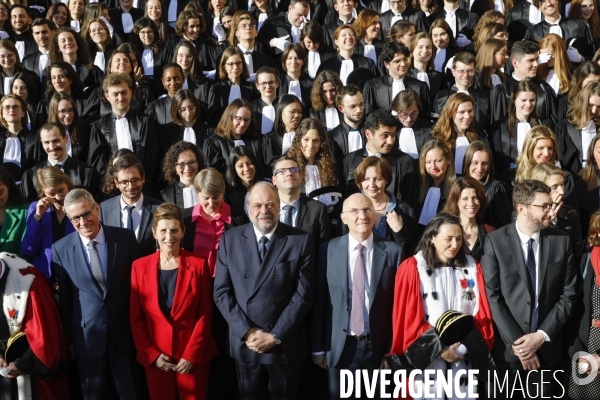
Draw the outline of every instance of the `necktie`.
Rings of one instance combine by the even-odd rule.
[[[259,255],[262,263],[266,257],[267,253],[267,249],[266,245],[269,240],[266,236],[262,236],[259,242],[259,246],[260,250]]]
[[[282,208],[285,212],[283,223],[289,226],[293,226],[292,215],[292,214],[294,207],[291,205],[286,205]]]
[[[102,294],[104,293],[105,289],[105,283],[104,278],[102,272],[101,265],[98,253],[96,247],[97,242],[95,240],[91,240],[89,243],[90,259],[92,267],[92,274],[99,287]]]
[[[354,266],[352,289],[352,301],[350,319],[350,328],[353,333],[360,336],[364,331],[365,284],[365,275],[366,273],[364,255],[363,251],[365,247],[361,244],[357,244],[356,248],[358,252],[358,256]]]
[[[535,255],[533,249],[534,238],[530,238],[528,242],[528,248],[526,264],[527,269],[529,277],[529,288],[531,296],[531,303],[532,311],[530,328],[530,332],[535,332],[537,329],[538,311],[536,301],[536,284],[537,280],[536,275],[536,268]]]
[[[136,208],[134,207],[136,206],[127,206],[125,207],[127,214],[127,221],[126,226],[125,228],[129,230],[133,230],[133,226],[132,209]]]

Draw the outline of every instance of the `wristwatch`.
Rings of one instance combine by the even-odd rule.
[[[275,334],[271,333],[272,336],[274,337],[276,345],[280,345],[282,343],[281,341]]]

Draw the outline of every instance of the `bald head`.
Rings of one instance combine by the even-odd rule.
[[[368,238],[371,234],[375,219],[372,201],[366,196],[360,193],[352,195],[345,200],[343,204],[343,212],[341,216],[343,223],[347,225],[351,236],[358,241],[362,242]]]

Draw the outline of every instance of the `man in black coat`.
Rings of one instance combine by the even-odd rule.
[[[386,41],[389,32],[392,26],[397,22],[401,20],[408,20],[414,24],[416,32],[428,32],[430,25],[425,14],[421,11],[415,10],[407,5],[405,0],[400,0],[390,5],[390,9],[382,13],[380,18],[381,20],[381,27],[379,39]]]
[[[119,0],[119,7],[110,9],[109,12],[110,22],[114,29],[125,34],[125,38],[128,39],[133,29],[133,27],[136,21],[144,16],[144,10],[133,7],[133,0]],[[167,10],[163,10],[165,13]]]
[[[10,39],[15,44],[21,61],[28,55],[36,53],[39,47],[33,37],[31,29],[32,19],[29,12],[29,9],[25,6],[17,4],[13,4],[10,9],[10,22],[13,29]]]
[[[343,114],[343,118],[338,126],[328,132],[334,158],[338,164],[338,171],[341,170],[341,163],[344,157],[348,154],[363,148],[366,144],[366,138],[364,128],[364,115],[365,105],[362,93],[358,86],[351,84],[342,87],[337,93],[336,100],[339,111]]]
[[[425,112],[429,110],[430,101],[429,96],[429,88],[426,83],[410,77],[406,75],[410,68],[411,60],[410,50],[402,44],[394,41],[385,44],[380,55],[380,60],[388,71],[388,75],[372,79],[365,83],[363,95],[365,100],[365,114],[368,115],[375,110],[379,109],[386,110],[391,110],[391,106],[394,98],[399,92],[408,88],[414,89],[419,95],[421,102],[425,108]]]
[[[122,148],[128,148],[134,152],[144,166],[149,186],[155,185],[160,167],[160,162],[165,145],[159,137],[157,125],[152,118],[130,107],[133,83],[128,75],[117,73],[112,73],[107,76],[103,82],[104,97],[111,103],[112,113],[104,116],[92,124],[90,134],[90,146],[88,158],[88,163],[103,176],[106,170],[111,154],[115,151]]]
[[[354,21],[353,13],[355,9],[355,0],[336,0],[333,6],[336,11],[338,16],[335,20],[328,23],[323,26],[323,30],[325,35],[325,41],[328,46],[335,48],[334,40],[334,36],[336,29],[340,26],[344,24],[349,24],[351,25]]]
[[[286,42],[291,43],[300,43],[301,27],[307,19],[310,9],[309,1],[303,0],[291,0],[286,14],[269,18],[264,22],[258,36],[258,40],[263,42],[269,50],[269,55],[273,58],[276,63],[280,63],[280,57],[283,51],[287,46]]]
[[[46,67],[50,65],[49,58],[50,42],[56,28],[55,24],[51,21],[46,19],[39,18],[34,20],[31,28],[33,38],[38,46],[38,50],[35,53],[27,55],[22,61],[23,66],[26,70],[31,71],[38,75],[41,86],[40,93],[44,92],[46,87],[46,81],[44,71]]]
[[[44,124],[40,129],[39,134],[41,145],[48,156],[47,160],[39,163],[33,167],[25,171],[22,178],[20,188],[21,193],[27,201],[32,202],[39,198],[36,171],[41,168],[48,166],[55,166],[61,169],[71,180],[76,188],[82,188],[87,190],[93,194],[98,191],[100,184],[100,178],[97,172],[90,166],[76,159],[69,156],[67,152],[67,138],[65,130],[61,124],[52,122]]]
[[[367,139],[367,143],[365,147],[347,155],[342,161],[342,181],[344,198],[359,191],[354,178],[354,171],[367,156],[377,156],[385,158],[391,165],[394,177],[387,188],[398,200],[404,200],[413,208],[417,209],[418,187],[418,171],[415,167],[412,157],[401,151],[395,146],[396,140],[397,118],[392,115],[390,111],[380,109],[370,113],[365,122],[365,132]]]

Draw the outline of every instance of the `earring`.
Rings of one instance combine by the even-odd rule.
[[[159,251],[160,249],[159,244],[157,239],[155,239],[156,245],[156,251]]]

